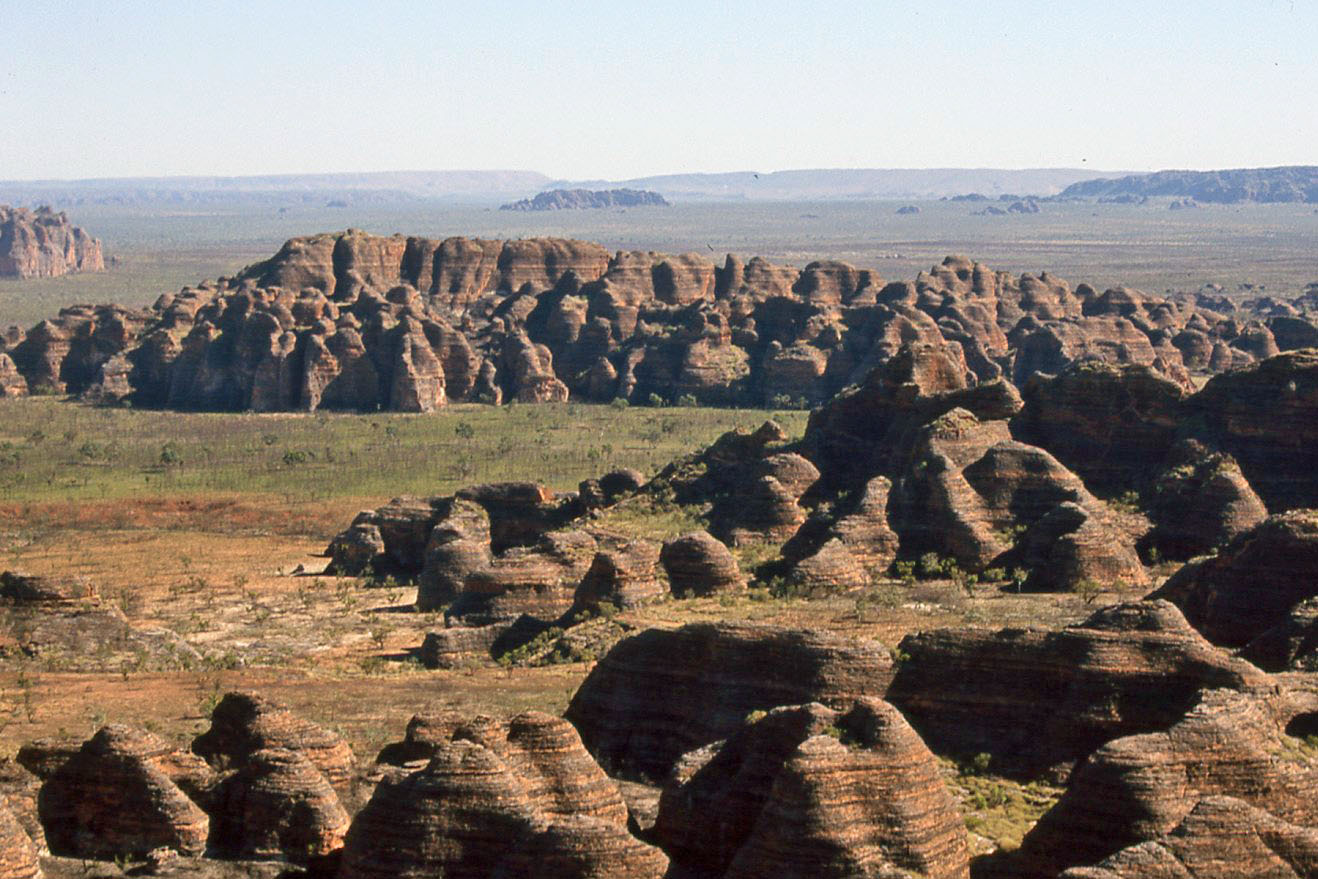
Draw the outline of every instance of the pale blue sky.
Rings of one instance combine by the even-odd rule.
[[[0,0],[0,179],[444,169],[528,169],[563,177],[625,177],[677,172],[836,167],[1086,167],[1136,170],[1318,163],[1318,4],[1314,0],[1234,2],[872,2],[463,2],[63,2]]]

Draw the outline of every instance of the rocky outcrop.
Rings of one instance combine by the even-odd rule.
[[[1149,495],[1149,514],[1155,528],[1145,539],[1166,558],[1186,559],[1215,550],[1262,522],[1267,516],[1266,508],[1244,477],[1234,459],[1225,454],[1212,452],[1193,440],[1187,440],[1175,446],[1168,460],[1167,467],[1154,482]]]
[[[745,588],[745,582],[735,558],[725,545],[705,531],[698,531],[665,542],[660,553],[660,561],[667,575],[672,593],[679,598],[706,596]]]
[[[964,570],[977,571],[1005,560],[1010,552],[1020,556],[1031,573],[1030,588],[1050,591],[1070,589],[1087,580],[1103,583],[1145,584],[1148,580],[1131,540],[1122,533],[1109,510],[1088,492],[1082,481],[1043,449],[1012,440],[1006,421],[981,421],[958,407],[923,427],[915,440],[909,466],[893,504],[896,529],[901,536],[903,552],[913,556],[930,551],[954,559]]]
[[[453,603],[446,612],[447,621],[465,626],[484,626],[501,622],[510,622],[525,614],[546,620],[555,620],[573,606],[576,590],[592,564],[597,551],[597,541],[585,531],[562,531],[548,533],[532,547],[514,547],[491,559],[488,564],[467,574]]]
[[[520,211],[545,211],[569,209],[583,209],[620,208],[650,206],[668,206],[668,202],[657,192],[622,188],[610,190],[558,189],[542,192],[533,197],[501,205],[499,210]]]
[[[1065,794],[1025,837],[1014,861],[1014,876],[1051,877],[1067,867],[1095,864],[1125,848],[1156,841],[1174,832],[1183,821],[1198,822],[1190,817],[1198,806],[1208,801],[1197,820],[1215,812],[1218,819],[1210,837],[1198,839],[1196,847],[1215,845],[1227,851],[1241,834],[1284,823],[1313,828],[1316,819],[1313,792],[1318,781],[1318,760],[1284,731],[1300,709],[1286,694],[1276,695],[1268,688],[1260,695],[1218,690],[1206,692],[1190,712],[1166,730],[1117,739],[1100,748],[1076,769]],[[1265,820],[1227,828],[1217,797],[1232,797],[1266,814]],[[1251,812],[1235,812],[1236,819],[1249,818]],[[1210,825],[1200,825],[1199,832],[1208,831]]]
[[[840,487],[853,486],[877,475],[900,477],[919,427],[958,407],[982,421],[1007,418],[1021,409],[1020,397],[1011,385],[1001,381],[973,386],[966,384],[967,369],[959,355],[961,349],[926,344],[904,345],[886,364],[870,373],[862,384],[845,390],[811,415],[804,443],[827,483]]]
[[[1156,879],[1160,877],[1192,877],[1196,879],[1232,879],[1243,876],[1305,877],[1318,872],[1318,832],[1277,818],[1265,811],[1233,797],[1207,796],[1173,830],[1155,839],[1132,845],[1101,861],[1097,866],[1071,868],[1061,874],[1061,879]]]
[[[1011,277],[963,257],[949,257],[911,281],[884,284],[873,270],[833,260],[811,261],[803,270],[728,255],[719,266],[697,253],[607,252],[597,244],[551,237],[501,241],[461,238],[379,237],[351,230],[290,240],[276,255],[230,278],[162,296],[148,312],[107,315],[102,337],[85,328],[102,323],[85,305],[33,328],[30,340],[4,344],[29,389],[86,394],[89,399],[173,408],[264,411],[329,409],[430,411],[449,402],[683,399],[716,405],[817,405],[895,359],[907,345],[920,349],[919,394],[890,393],[875,431],[897,435],[911,408],[965,406],[983,417],[990,414],[964,399],[941,406],[921,397],[1061,372],[1078,361],[1097,361],[1122,371],[1140,369],[1190,391],[1189,373],[1240,368],[1279,350],[1267,324],[1230,319],[1183,297],[1169,300],[1122,287],[1102,292],[1047,275]],[[1306,310],[1261,300],[1251,306],[1262,316],[1295,322],[1278,329],[1291,347],[1318,333]],[[1101,423],[1104,405],[1086,404]]]
[[[1152,480],[1170,452],[1178,431],[1186,389],[1147,366],[1111,364],[1100,360],[1086,360],[1072,364],[1055,377],[1037,375],[1022,388],[1024,406],[1016,421],[1017,437],[1045,448],[1067,467],[1078,473],[1092,490],[1113,494],[1129,490],[1140,490]]]
[[[85,393],[92,389],[106,366],[114,359],[123,356],[139,339],[152,316],[149,312],[112,305],[95,306],[76,305],[63,308],[56,317],[43,321],[30,329],[21,340],[8,347],[7,352],[31,393]]]
[[[471,485],[448,497],[399,497],[376,509],[360,512],[346,530],[333,538],[325,553],[332,558],[326,572],[347,575],[369,573],[419,580],[419,601],[430,610],[456,597],[468,575],[488,569],[495,554],[503,554],[511,548],[530,547],[543,540],[546,534],[571,520],[578,507],[568,498],[561,498],[542,485],[528,481]]]
[[[31,210],[0,205],[0,277],[32,278],[37,277],[53,277],[75,272],[94,272],[105,270],[101,242],[70,223],[65,212],[56,213],[48,207]]]
[[[893,672],[888,650],[873,642],[844,639],[818,632],[727,622],[715,624],[694,624],[672,631],[652,629],[618,643],[594,668],[571,701],[565,716],[577,727],[586,746],[605,769],[615,774],[634,774],[653,779],[662,779],[683,753],[721,739],[738,729],[749,712],[814,701],[841,707],[863,696],[881,696]]]
[[[36,847],[5,801],[0,796],[0,879],[42,879],[43,875]]]
[[[1270,517],[1237,537],[1215,556],[1190,561],[1168,580],[1156,595],[1178,604],[1190,622],[1212,642],[1239,648],[1276,626],[1283,624],[1297,604],[1318,594],[1312,572],[1318,569],[1318,511],[1299,510]]]
[[[415,716],[409,721],[404,741],[386,746],[377,760],[399,766],[429,761],[444,745],[458,741],[472,741],[490,750],[518,775],[531,806],[555,817],[587,816],[618,825],[626,823],[626,808],[616,786],[591,759],[573,726],[565,720],[535,711],[526,711],[504,722],[485,715],[471,717],[452,711]]]
[[[248,765],[255,753],[268,750],[291,751],[302,756],[321,772],[335,789],[344,790],[351,782],[355,763],[351,749],[337,734],[295,715],[285,707],[256,693],[232,692],[225,695],[212,712],[210,728],[192,742],[192,751],[218,770],[241,769]]]
[[[349,823],[349,817],[322,772],[301,753],[285,749],[263,749],[251,754],[239,770],[218,787],[213,798],[210,844],[212,849],[227,856],[249,859],[279,858],[299,862],[323,857],[341,848]]]
[[[483,507],[473,501],[455,497],[447,506],[444,517],[434,524],[426,539],[422,569],[418,578],[417,608],[423,612],[437,610],[454,600],[462,590],[468,576],[487,567],[491,560],[491,537],[489,516]]]
[[[669,860],[660,849],[643,843],[616,824],[584,816],[573,816],[552,821],[542,830],[526,837],[502,860],[492,875],[496,879],[661,879],[668,875]]]
[[[13,398],[27,396],[29,390],[26,380],[18,370],[11,357],[7,354],[0,352],[0,398]]]
[[[653,835],[675,861],[696,875],[726,877],[777,875],[803,877],[882,875],[889,871],[929,877],[965,877],[969,875],[965,831],[957,809],[942,781],[937,761],[894,707],[876,699],[863,699],[841,712],[816,703],[775,709],[745,723],[724,741],[686,754],[665,786]]]
[[[1238,463],[1246,479],[1272,512],[1318,505],[1318,350],[1310,349],[1285,353],[1234,372],[1215,377],[1186,404],[1207,446],[1230,454]]]
[[[1085,622],[1054,631],[1008,629],[996,633],[974,630],[942,630],[908,635],[897,647],[903,658],[887,695],[936,752],[964,755],[991,754],[998,771],[1031,777],[1049,769],[1061,772],[1104,742],[1127,735],[1167,728],[1197,702],[1199,690],[1211,688],[1247,689],[1266,685],[1266,676],[1255,667],[1213,647],[1188,624],[1177,608],[1163,600],[1120,604],[1097,612]]]
[[[1293,607],[1284,620],[1254,638],[1238,652],[1241,657],[1270,672],[1293,670],[1314,671],[1318,666],[1318,598],[1311,598],[1300,602]]]
[[[898,548],[898,536],[889,526],[886,516],[892,481],[882,476],[869,480],[859,491],[849,494],[842,503],[824,510],[817,510],[782,548],[782,555],[789,565],[788,580],[807,593],[819,591],[836,591],[839,585],[843,588],[864,584],[872,577],[885,573],[895,558]]]
[[[51,852],[76,857],[111,859],[117,856],[139,856],[163,846],[188,855],[202,854],[206,846],[210,819],[188,794],[200,796],[212,779],[206,765],[197,757],[173,749],[153,734],[118,725],[104,727],[46,781],[39,795],[39,812]]]
[[[460,741],[440,745],[424,769],[401,777],[385,775],[367,804],[354,820],[346,838],[340,875],[347,879],[443,876],[476,879],[489,876],[511,844],[535,832],[537,816],[515,774],[490,750],[474,742]]]
[[[653,541],[635,540],[627,542],[616,548],[605,549],[597,553],[576,591],[574,598],[574,608],[598,613],[602,605],[611,605],[618,609],[631,609],[662,597],[666,589],[656,576],[661,547]]]
[[[344,877],[441,875],[457,877],[522,876],[633,876],[657,879],[668,869],[663,854],[626,834],[627,812],[617,788],[589,757],[574,729],[566,721],[530,711],[503,723],[487,717],[415,719],[409,725],[407,757],[427,760],[425,767],[409,774],[387,774],[349,831],[341,873]]]

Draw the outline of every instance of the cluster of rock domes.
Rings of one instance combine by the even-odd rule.
[[[1048,275],[1012,277],[961,257],[950,257],[910,282],[885,282],[873,271],[837,261],[813,261],[803,269],[729,257],[719,266],[696,254],[610,253],[596,243],[548,238],[503,241],[382,237],[350,231],[292,239],[273,257],[231,278],[164,295],[148,310],[76,305],[25,332],[13,327],[0,338],[0,393],[64,392],[158,408],[260,411],[334,409],[429,411],[450,401],[691,398],[706,404],[817,404],[889,360],[904,343],[919,342],[947,349],[952,369],[969,385],[1004,378],[1021,387],[1036,373],[1054,374],[1079,359],[1148,366],[1186,388],[1191,374],[1227,371],[1318,340],[1308,305],[1256,300],[1254,318],[1239,320],[1235,304],[1209,293],[1160,298],[1123,287],[1102,292]]]

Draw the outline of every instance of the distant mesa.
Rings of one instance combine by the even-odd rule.
[[[1061,198],[1077,197],[1097,198],[1101,201],[1114,200],[1121,197],[1170,197],[1183,200],[1182,207],[1193,207],[1195,202],[1232,204],[1248,202],[1271,203],[1318,203],[1318,166],[1287,166],[1283,167],[1208,171],[1169,170],[1110,179],[1095,179],[1072,184],[1061,192]]]
[[[544,211],[574,209],[593,209],[618,207],[669,206],[669,202],[657,192],[622,188],[609,190],[557,189],[540,193],[533,198],[501,205],[499,210],[520,211]]]
[[[900,215],[911,215],[920,213],[920,208],[917,206],[907,204],[897,209],[896,213]]]
[[[33,210],[0,205],[0,277],[22,278],[53,277],[76,272],[104,271],[101,243],[80,228],[72,226],[65,214],[44,206]]]

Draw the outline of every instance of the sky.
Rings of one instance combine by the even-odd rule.
[[[1072,167],[1129,171],[1318,164],[1318,5],[1314,0],[1031,2],[920,0],[916,2],[625,2],[395,2],[391,0],[246,2],[64,2],[0,0],[0,180],[493,168],[535,170],[560,178],[622,179],[652,174],[805,168]]]

